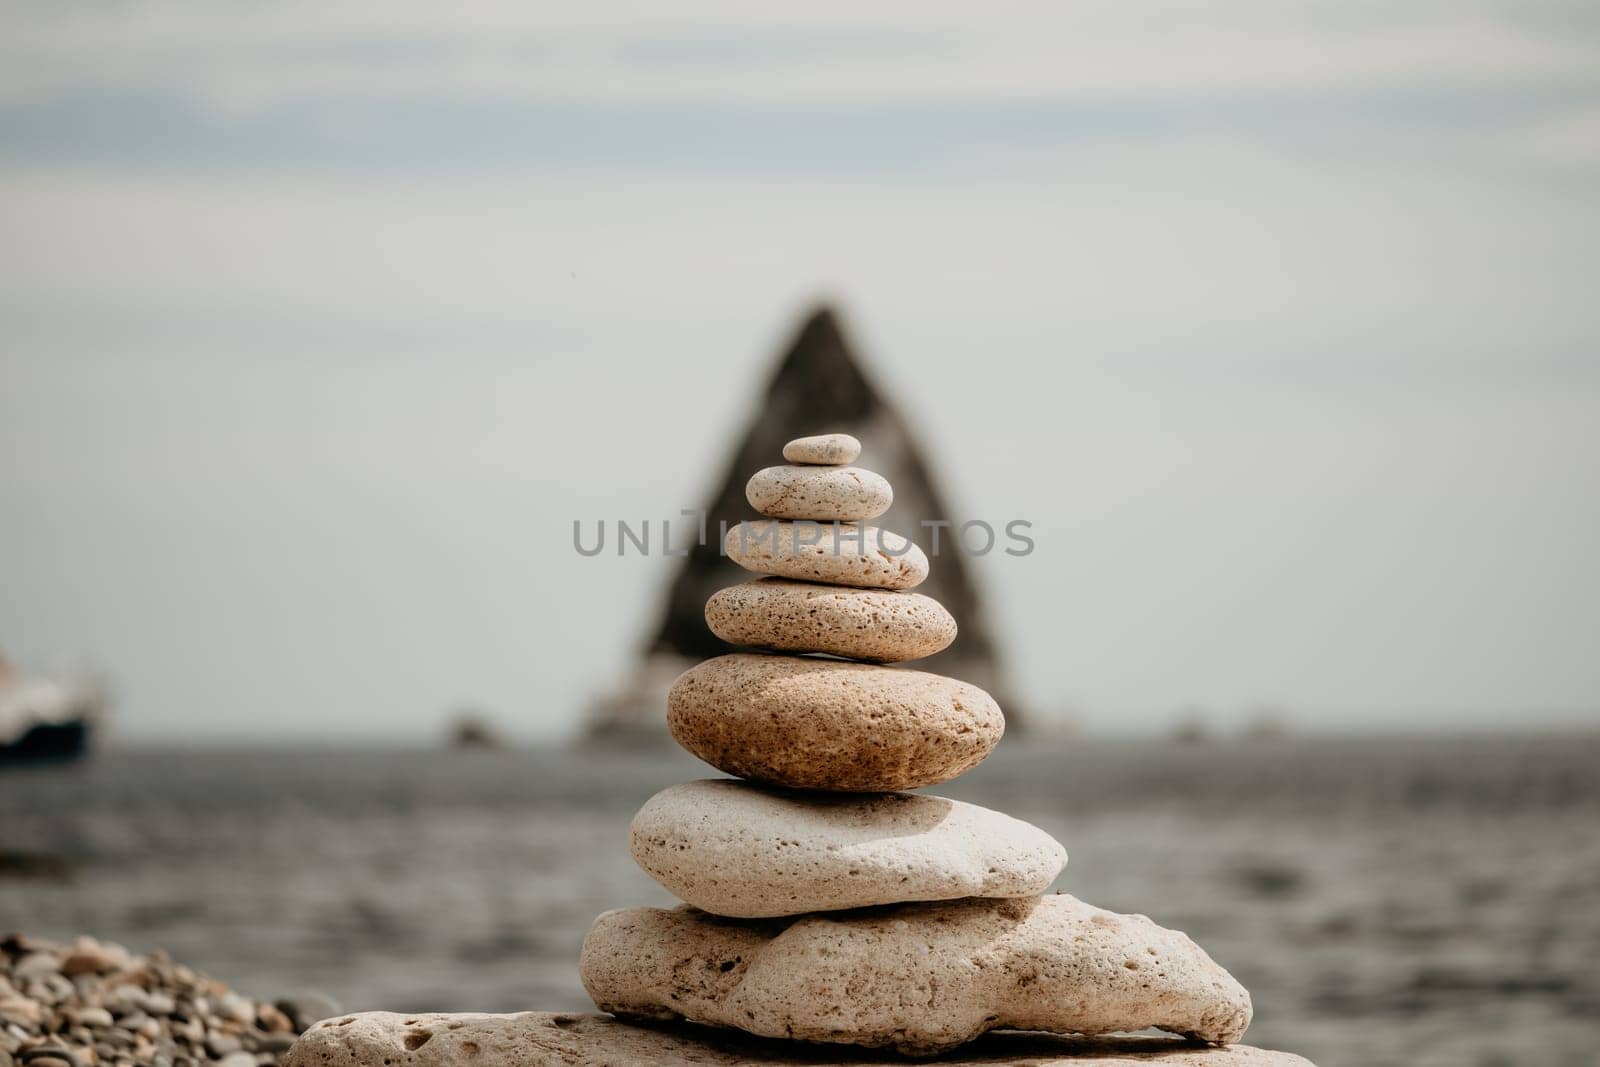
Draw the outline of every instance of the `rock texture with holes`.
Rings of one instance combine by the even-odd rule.
[[[724,588],[709,598],[705,610],[706,623],[718,637],[734,645],[795,652],[816,652],[872,662],[893,662],[924,658],[945,649],[956,638],[956,621],[937,601],[914,592],[858,589],[769,577]]]
[[[778,520],[748,520],[730,528],[723,542],[727,557],[748,571],[806,581],[861,588],[897,590],[914,588],[928,577],[929,559],[919,546],[891,530],[859,523],[835,524]]]
[[[1110,913],[1063,894],[1026,900],[967,900],[953,903],[915,904],[840,917],[817,915],[755,923],[718,918],[691,908],[608,911],[595,922],[583,945],[579,975],[598,1006],[619,1015],[733,1026],[759,1035],[857,1044],[919,1054],[952,1048],[994,1028],[1094,1034],[1156,1028],[1210,1042],[1236,1042],[1250,1021],[1251,1005],[1247,992],[1188,938],[1139,916]]]
[[[1003,898],[1036,896],[1048,889],[1067,861],[1066,850],[1048,834],[1025,822],[979,806],[934,796],[907,794],[815,796],[723,779],[698,781],[669,787],[652,798],[632,821],[629,846],[637,863],[675,896],[707,912],[732,917],[769,917],[915,901],[946,900],[971,896]]]
[[[695,1063],[707,1067],[862,1067],[896,1063],[890,1054],[765,1039],[733,1031],[681,1025],[631,1025],[603,1015],[530,1012],[511,1014],[404,1014],[374,1012],[322,1022],[303,1036],[283,1062],[285,1067],[548,1067],[554,1063],[574,1067],[674,1067]],[[1044,1034],[990,1033],[958,1051],[916,1062],[990,1067],[1069,1067],[1085,1063],[1103,1067],[1311,1067],[1299,1056],[1241,1046],[1208,1047],[1160,1037],[1069,1037]]]
[[[1000,709],[985,691],[959,681],[915,670],[815,658],[736,653],[703,662],[680,675],[668,694],[668,726],[675,739],[692,753],[726,773],[776,785],[806,789],[877,792],[918,788],[949,780],[977,766],[1000,739],[1005,725]]]
[[[751,506],[763,515],[779,519],[852,522],[875,518],[888,510],[893,500],[892,488],[883,477],[873,472],[855,467],[785,465],[766,468],[754,474],[746,485],[746,496]]]

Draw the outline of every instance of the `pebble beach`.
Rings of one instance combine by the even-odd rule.
[[[66,945],[14,933],[0,942],[0,1067],[186,1067],[213,1062],[225,1067],[264,1067],[276,1064],[304,1029],[339,1010],[331,1000],[313,995],[268,1002],[254,1000],[158,951],[138,957],[122,945],[83,936]]]

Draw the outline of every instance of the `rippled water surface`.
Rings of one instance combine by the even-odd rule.
[[[1248,1040],[1334,1065],[1600,1064],[1600,737],[1532,737],[1438,740],[1297,740],[1233,746],[1011,738],[980,768],[939,792],[1007,810],[1056,834],[1072,855],[1059,886],[1105,908],[1140,912],[1190,933],[1253,992],[1257,1013]],[[257,995],[320,987],[352,1009],[575,1009],[587,1006],[574,966],[586,924],[605,907],[670,901],[629,859],[625,829],[633,811],[659,787],[709,772],[679,751],[550,750],[491,752],[108,751],[79,768],[0,772],[0,927],[62,937],[88,931],[142,950],[157,947]]]

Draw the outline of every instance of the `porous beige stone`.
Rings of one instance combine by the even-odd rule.
[[[881,475],[857,467],[811,466],[786,465],[764,468],[751,477],[746,487],[747,500],[760,514],[779,519],[853,522],[874,518],[887,511],[893,500],[892,487]]]
[[[321,1021],[299,1039],[283,1061],[283,1067],[548,1067],[682,1067],[685,1063],[713,1067],[856,1067],[906,1063],[893,1053],[761,1038],[737,1031],[679,1024],[635,1024],[592,1013],[457,1014],[368,1012]],[[917,1062],[972,1067],[1073,1067],[1087,1061],[1099,1067],[1311,1067],[1309,1061],[1294,1055],[1242,1046],[1197,1046],[1176,1039],[1155,1037],[1069,1037],[1036,1033],[990,1033],[954,1052]]]
[[[579,975],[597,1007],[624,1016],[691,1021],[737,1028],[760,1035],[893,1048],[909,1054],[950,1049],[994,1028],[1097,1034],[1153,1027],[1215,1043],[1237,1042],[1250,1022],[1249,993],[1186,936],[1160,927],[1145,917],[1107,912],[1064,894],[1026,900],[970,900],[760,921],[724,919],[689,907],[621,909],[602,913],[584,938]]]
[[[988,755],[1003,733],[1004,719],[994,700],[977,686],[926,672],[819,658],[737,653],[706,660],[680,675],[669,691],[667,721],[674,738],[689,751],[725,773],[787,787],[862,792],[889,792],[937,784],[966,772]]]
[[[709,628],[721,639],[735,645],[792,652],[815,652],[877,662],[896,662],[926,657],[945,649],[955,638],[958,625],[946,609],[932,598],[914,592],[849,588],[768,576],[719,590],[708,599],[704,614]]]
[[[895,532],[869,525],[763,519],[742,522],[729,529],[724,542],[725,554],[740,566],[752,572],[830,584],[898,590],[918,586],[929,574],[928,558],[919,546]]]
[[[846,465],[854,462],[861,454],[861,442],[849,434],[835,433],[797,438],[787,443],[782,450],[783,458],[791,464],[812,465]]]
[[[997,811],[936,796],[902,793],[863,795],[796,792],[727,779],[694,781],[669,787],[649,800],[631,822],[630,849],[640,866],[677,897],[705,911],[731,917],[769,917],[888,904],[969,897],[1035,897],[1048,889],[1067,861],[1066,850],[1045,831]]]

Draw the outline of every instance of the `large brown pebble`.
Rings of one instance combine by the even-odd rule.
[[[990,695],[974,685],[926,672],[817,658],[737,653],[703,661],[680,676],[669,691],[667,720],[674,738],[690,752],[728,774],[795,788],[866,792],[898,791],[936,784],[964,774],[987,756],[1004,732],[1003,714]]]
[[[945,608],[932,598],[913,592],[847,588],[771,577],[723,588],[709,599],[704,610],[707,624],[718,637],[734,645],[794,652],[815,652],[877,662],[895,662],[928,657],[948,647],[957,635],[957,623]]]
[[[369,1012],[321,1022],[304,1035],[283,1062],[284,1067],[459,1067],[466,1063],[480,1067],[679,1067],[690,1063],[706,1067],[877,1067],[898,1063],[889,1053],[754,1037],[739,1031],[683,1025],[639,1025],[592,1013],[449,1014]],[[1088,1037],[1008,1032],[985,1034],[975,1042],[935,1058],[915,1061],[955,1067],[1142,1067],[1312,1067],[1302,1057],[1244,1046],[1210,1047],[1164,1037]]]
[[[901,535],[879,527],[856,524],[800,522],[768,519],[744,521],[729,529],[723,547],[729,559],[751,572],[838,585],[899,590],[918,586],[929,574],[929,560],[921,548]]]
[[[761,514],[780,519],[852,522],[874,518],[888,511],[893,499],[892,487],[881,475],[855,467],[801,466],[790,465],[764,468],[751,477],[746,486],[747,501]]]
[[[993,1028],[1095,1034],[1155,1028],[1220,1044],[1239,1040],[1252,1018],[1249,993],[1185,935],[1159,926],[1144,916],[1113,914],[1063,894],[1026,900],[972,899],[754,922],[719,918],[690,907],[620,909],[601,914],[586,936],[580,958],[580,979],[599,1008],[628,1017],[675,1019],[737,1028],[765,1036],[862,1045],[919,1054],[951,1049]]]

